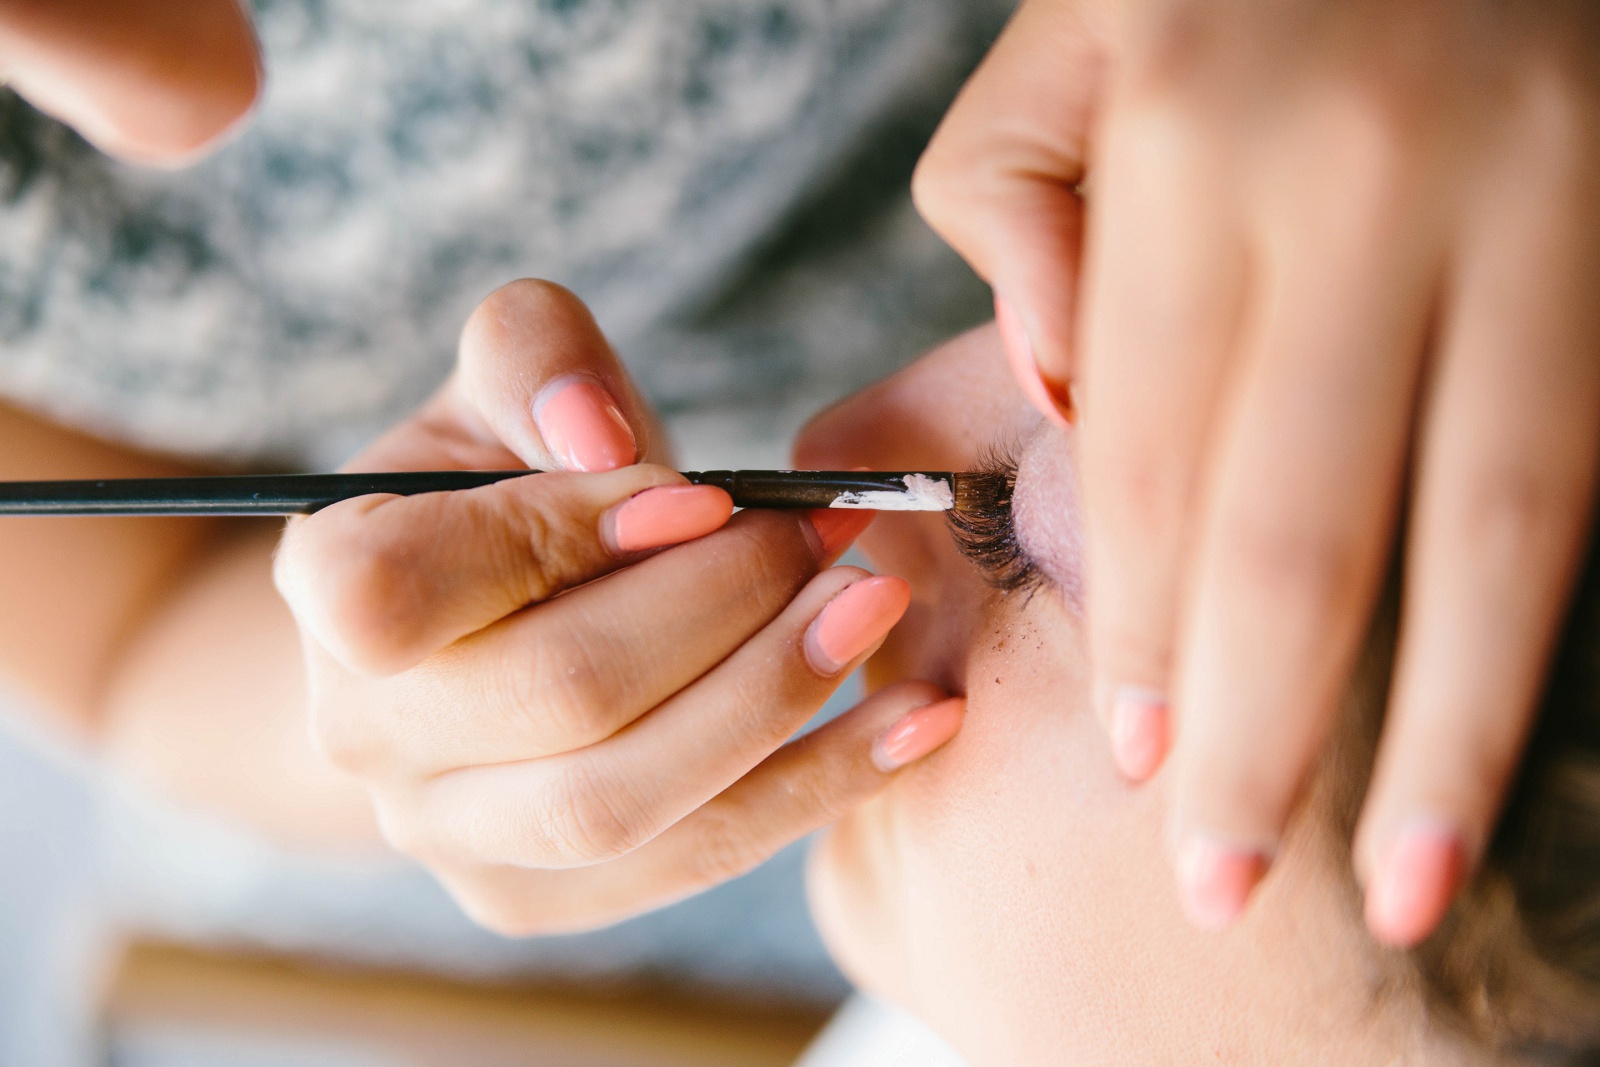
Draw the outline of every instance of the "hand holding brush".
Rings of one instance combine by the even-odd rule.
[[[506,934],[530,934],[594,926],[679,898],[743,871],[878,792],[898,767],[947,741],[953,719],[910,715],[945,695],[924,682],[895,685],[799,741],[787,743],[907,610],[911,591],[902,579],[831,565],[872,518],[870,512],[842,508],[732,511],[740,493],[634,459],[648,451],[648,418],[585,308],[565,289],[519,282],[493,295],[466,326],[457,373],[427,406],[360,456],[350,477],[393,491],[392,471],[448,471],[483,483],[460,491],[350,496],[290,522],[276,560],[276,578],[304,638],[313,733],[326,757],[367,785],[388,841],[431,867],[474,918]],[[892,756],[876,741],[901,722]],[[880,483],[846,491],[885,492]]]

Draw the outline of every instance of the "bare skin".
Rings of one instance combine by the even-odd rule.
[[[924,516],[884,515],[859,542],[878,568],[908,578],[917,596],[912,609],[872,665],[877,682],[928,677],[968,698],[967,722],[958,737],[831,829],[812,856],[812,906],[836,958],[863,987],[909,1008],[952,1042],[973,1067],[1053,1067],[1060,1064],[1459,1065],[1490,1062],[1431,1030],[1417,997],[1380,983],[1382,972],[1339,855],[1349,847],[1309,819],[1297,819],[1255,908],[1225,933],[1191,927],[1168,888],[1165,813],[1175,781],[1169,770],[1137,789],[1116,773],[1092,707],[1087,623],[1073,592],[1080,567],[1071,433],[1042,423],[1010,381],[992,328],[953,341],[906,370],[830,409],[803,432],[796,454],[802,464],[971,466],[995,443],[1020,445],[1015,527],[1043,581],[1032,593],[998,594],[957,551],[941,522]]]
[[[0,4],[0,77],[37,107],[71,125],[102,150],[131,161],[168,166],[181,165],[213,147],[245,119],[260,93],[263,75],[250,21],[236,0],[6,0]]]

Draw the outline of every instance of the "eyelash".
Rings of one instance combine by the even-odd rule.
[[[1003,593],[1031,592],[1041,584],[1042,576],[1017,539],[1013,523],[1012,500],[1017,473],[1018,460],[1014,447],[994,446],[981,457],[976,470],[963,477],[960,506],[948,513],[952,536],[960,552],[981,571],[989,584]]]

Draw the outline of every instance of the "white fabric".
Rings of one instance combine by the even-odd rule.
[[[967,1067],[966,1063],[937,1035],[917,1018],[898,1008],[858,994],[845,1005],[797,1062],[795,1067]]]

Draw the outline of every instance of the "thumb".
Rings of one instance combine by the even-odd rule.
[[[0,76],[35,106],[71,126],[101,149],[132,162],[180,164],[221,139],[247,115],[259,95],[262,79],[258,49],[249,20],[237,0],[28,0],[0,5]]]
[[[919,163],[913,182],[913,197],[925,220],[994,288],[1001,331],[1024,391],[1050,416],[1068,411],[1066,384],[1070,379],[1074,309],[1085,213],[1077,188],[1086,175],[1087,144],[1097,88],[1107,56],[1103,28],[1090,21],[1087,4],[1070,0],[1026,0],[948,112]]]
[[[652,455],[653,424],[648,411],[587,308],[571,291],[550,282],[524,279],[505,285],[479,304],[463,330],[459,352],[458,393],[463,421],[473,422],[530,467],[594,472],[616,469]]]

